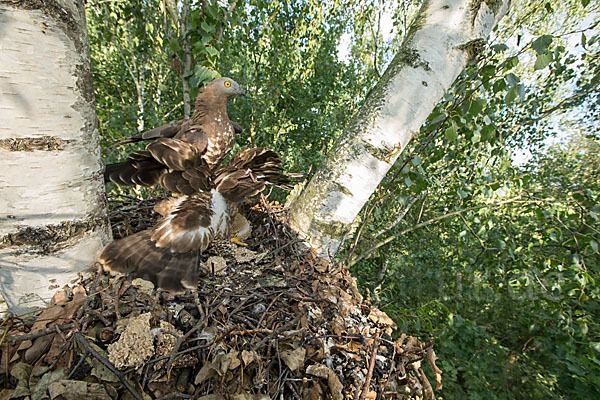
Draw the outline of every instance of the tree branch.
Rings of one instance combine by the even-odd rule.
[[[464,209],[458,210],[436,217],[430,219],[405,230],[395,235],[393,235],[378,243],[367,250],[362,254],[356,258],[350,261],[347,265],[348,268],[354,265],[358,262],[368,257],[373,252],[388,243],[401,236],[423,227],[444,219],[470,211],[486,208],[496,207],[502,205],[515,202],[529,203],[533,201],[528,200],[518,201],[523,197],[520,195],[510,199],[495,203],[478,206],[469,207]]]

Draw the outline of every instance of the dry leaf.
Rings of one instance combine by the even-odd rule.
[[[15,398],[18,397],[14,395],[15,390],[11,389],[2,389],[0,392],[0,400],[12,400],[10,399]]]
[[[59,395],[61,399],[68,400],[78,400],[82,399],[91,400],[111,400],[111,399],[103,385],[96,383],[89,383],[84,381],[66,380],[60,380],[52,383],[48,386],[48,390],[51,399],[56,399]]]
[[[306,354],[306,349],[300,346],[294,349],[285,350],[281,352],[281,358],[287,366],[291,371],[295,371],[299,368],[304,365],[304,362]]]
[[[241,358],[244,363],[244,366],[247,366],[251,363],[256,359],[258,358],[258,357],[257,353],[253,350],[252,351],[248,351],[244,349],[241,354]]]
[[[92,368],[90,375],[94,376],[100,380],[106,382],[119,382],[118,378],[103,364],[99,360],[94,357],[88,357],[87,362],[89,362]],[[102,356],[106,358],[108,357],[106,351],[102,349],[94,343],[92,341],[88,341],[88,344]],[[80,352],[83,353],[83,351]]]
[[[323,258],[319,258],[319,260],[315,266],[315,269],[319,272],[323,273],[327,271],[329,266],[329,261]]]
[[[239,358],[239,351],[233,350],[226,354],[219,354],[213,362],[213,364],[219,373],[220,375],[224,375],[228,370],[232,370],[240,366],[241,362]]]
[[[11,375],[18,380],[18,384],[13,393],[14,398],[18,398],[27,396],[30,394],[29,385],[29,380],[32,370],[32,366],[23,362],[20,362],[12,366],[10,370]]]
[[[306,372],[308,374],[327,379],[331,395],[334,400],[343,400],[343,387],[339,379],[333,370],[324,365],[320,364],[315,364],[307,367]]]
[[[253,251],[245,247],[236,247],[234,250],[234,257],[238,263],[244,263],[249,262],[256,258],[256,253]]]
[[[39,380],[35,386],[31,388],[31,400],[41,400],[47,398],[47,393],[49,385],[56,381],[62,380],[66,378],[67,376],[66,370],[62,368],[56,370],[44,373]]]
[[[357,353],[364,349],[364,345],[359,342],[355,341],[352,341],[346,344],[337,344],[334,346],[337,350],[338,349],[353,353]]]
[[[325,398],[323,391],[319,383],[315,383],[311,389],[309,390],[308,399],[309,400],[320,400],[324,398]]]
[[[320,364],[315,364],[308,366],[306,369],[306,373],[310,375],[316,376],[322,378],[327,378],[329,374],[329,369],[327,366]]]
[[[333,399],[336,400],[343,400],[344,397],[342,393],[343,391],[343,386],[340,381],[339,379],[333,370],[329,369],[328,380],[328,385]]]
[[[204,396],[198,398],[198,400],[225,400],[225,399],[222,395],[218,394],[212,394]]]
[[[373,308],[370,313],[369,315],[369,319],[375,323],[380,324],[387,326],[395,327],[395,322],[385,313],[377,309]]]
[[[216,376],[217,375],[217,371],[211,362],[204,364],[200,370],[197,374],[194,380],[194,384],[198,385],[206,380],[210,379]]]
[[[253,394],[246,392],[242,393],[240,393],[233,395],[231,399],[234,400],[271,400],[270,396],[269,396],[265,394]]]
[[[427,357],[430,367],[434,373],[436,382],[436,390],[441,390],[443,386],[442,385],[442,370],[438,368],[436,364],[436,360],[438,359],[433,348],[431,348],[427,353]]]

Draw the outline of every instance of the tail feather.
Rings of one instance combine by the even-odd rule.
[[[141,278],[151,281],[157,286],[175,293],[182,293],[188,288],[196,287],[199,277],[200,251],[193,251],[185,253],[173,253],[167,248],[158,248],[150,238],[152,230],[146,230],[108,244],[98,259],[105,271],[113,273],[119,272],[128,274],[134,278]]]
[[[104,176],[105,182],[111,181],[117,184],[124,185],[136,185],[151,186],[157,183],[162,175],[166,171],[165,166],[158,163],[149,153],[145,152],[137,152],[133,153],[123,162],[106,165]]]
[[[232,159],[228,166],[224,166],[216,171],[216,175],[227,174],[232,169],[250,170],[253,178],[257,181],[287,189],[291,189],[293,185],[290,179],[302,176],[301,174],[292,174],[284,173],[281,166],[282,162],[278,154],[273,151],[260,147],[243,150],[236,154]]]

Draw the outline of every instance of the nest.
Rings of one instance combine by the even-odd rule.
[[[204,254],[204,275],[195,291],[176,296],[154,288],[152,283],[138,279],[130,281],[124,276],[111,277],[99,272],[81,277],[74,287],[58,290],[52,304],[34,318],[12,317],[2,321],[4,332],[1,348],[0,381],[5,389],[0,392],[0,398],[63,399],[155,399],[188,398],[208,400],[311,399],[434,399],[434,391],[422,368],[428,369],[441,388],[441,372],[436,366],[433,345],[396,332],[394,322],[384,313],[364,302],[347,270],[302,249],[301,242],[283,222],[285,213],[280,204],[263,202],[243,211],[252,224],[253,232],[248,247],[239,247],[229,242],[215,242]],[[155,217],[148,202],[141,202],[144,217],[142,222],[133,202],[111,213],[115,236],[152,226]]]

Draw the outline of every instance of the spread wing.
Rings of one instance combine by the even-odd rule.
[[[180,293],[189,288],[195,288],[198,282],[199,274],[200,252],[194,251],[183,253],[173,253],[167,248],[158,248],[150,238],[152,230],[145,230],[109,244],[103,251],[98,260],[105,270],[112,273],[120,272],[125,273],[134,278],[142,278],[154,282],[157,286],[175,293]]]
[[[176,193],[191,194],[199,190],[208,188],[208,173],[203,156],[208,142],[205,134],[196,132],[187,140],[164,138],[160,138],[146,147],[146,151],[132,153],[124,162],[107,165],[105,171],[105,181],[110,181],[122,185],[136,185],[151,186],[159,183],[168,190]]]
[[[167,247],[173,252],[181,253],[196,250],[204,251],[216,235],[220,233],[222,229],[227,227],[229,217],[229,209],[222,196],[214,191],[197,193],[191,196],[184,196],[176,200],[169,211],[158,223],[153,229],[151,240],[155,242],[157,247]]]
[[[293,186],[291,182],[291,178],[296,178],[304,176],[303,174],[293,173],[283,173],[282,162],[278,154],[270,150],[260,147],[241,150],[233,157],[228,166],[242,170],[250,170],[254,178],[259,181],[286,189],[291,189]]]
[[[240,152],[233,157],[230,163],[213,170],[203,166],[196,166],[185,170],[179,174],[187,183],[194,182],[198,188],[207,185],[205,189],[198,189],[194,193],[168,199],[158,204],[155,208],[163,217],[154,227],[112,243],[100,255],[99,260],[106,271],[127,273],[133,276],[150,280],[162,288],[176,292],[196,286],[199,275],[199,254],[205,250],[216,237],[229,238],[236,211],[237,204],[262,191],[269,184],[276,184],[285,187],[290,187],[290,178],[298,175],[282,173],[280,157],[275,153],[263,148],[252,148]],[[164,150],[164,157],[157,157],[170,166],[180,165],[175,162],[168,161],[173,147]]]
[[[105,180],[125,185],[148,185],[161,184],[169,190],[179,193],[190,194],[194,192],[181,173],[199,166],[204,162],[211,168],[219,164],[232,149],[236,132],[241,130],[241,126],[229,120],[227,112],[227,102],[230,97],[236,95],[245,95],[245,91],[234,81],[226,77],[221,77],[208,84],[203,92],[199,94],[196,100],[194,114],[189,118],[161,126],[134,136],[120,143],[129,143],[145,140],[155,140],[148,145],[145,152],[135,152],[123,162],[106,166]]]
[[[183,134],[188,128],[191,123],[191,119],[185,119],[163,125],[130,137],[122,141],[116,142],[113,146],[128,144],[148,140],[155,140],[159,138],[173,138]],[[236,134],[243,132],[242,126],[236,122],[230,120],[230,122],[233,127]]]
[[[161,288],[178,293],[190,288],[196,287],[199,276],[200,255],[217,235],[226,233],[231,219],[230,213],[236,209],[228,207],[224,198],[215,191],[198,193],[192,196],[183,196],[161,203],[163,210],[167,214],[153,227],[109,244],[99,256],[99,261],[105,270],[112,273],[119,272],[129,274],[132,278],[139,277],[151,281]]]

